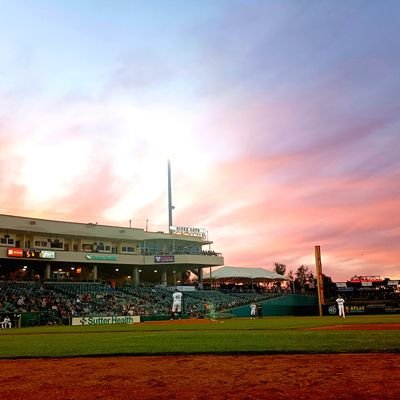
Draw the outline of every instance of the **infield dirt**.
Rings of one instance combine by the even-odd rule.
[[[152,356],[94,357],[0,360],[0,374],[1,400],[90,400],[101,399],[124,400],[175,400],[241,399],[245,400],[282,399],[298,400],[309,399],[338,400],[345,399],[400,400],[400,353],[365,354],[277,355],[232,355]],[[400,324],[363,325],[363,330],[376,329],[400,329]],[[324,329],[352,329],[352,325],[343,326],[339,325]],[[172,322],[166,321],[153,324],[168,324]],[[188,323],[183,320],[173,323],[182,324]],[[197,323],[211,323],[206,320]]]
[[[213,399],[244,399],[248,400],[273,399],[313,399],[336,400],[341,399],[398,400],[400,396],[400,354],[341,354],[339,355],[215,356],[211,355],[203,356],[103,357],[88,358],[0,360],[0,370],[1,398],[5,400],[45,400],[60,399],[89,400],[102,399],[125,400],[139,399],[144,400],[157,399],[161,400],[182,399],[204,400]]]

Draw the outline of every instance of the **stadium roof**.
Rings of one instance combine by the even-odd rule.
[[[235,267],[225,266],[211,272],[211,276],[213,279],[236,278],[258,279],[273,280],[288,280],[288,277],[275,273],[277,272],[267,270],[263,268],[253,268]],[[210,278],[210,273],[205,273],[203,278]]]
[[[60,221],[0,214],[0,224],[1,228],[7,231],[20,231],[49,236],[60,235],[78,236],[103,239],[130,240],[143,240],[172,239],[178,241],[191,242],[205,244],[212,244],[213,242],[196,236],[178,235],[172,235],[161,231],[155,232],[148,232],[141,228],[135,228],[104,225],[96,223],[85,223]]]

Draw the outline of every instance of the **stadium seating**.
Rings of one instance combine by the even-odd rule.
[[[147,316],[151,315],[168,316],[172,305],[172,290],[164,287],[153,287],[137,285],[124,285],[113,287],[106,283],[92,282],[19,282],[1,281],[0,286],[0,316],[10,313],[33,313],[30,323],[32,325],[43,325],[59,323],[67,324],[72,317],[114,315],[136,315]],[[271,293],[245,293],[223,292],[215,290],[184,291],[184,312],[192,316],[199,317],[245,305],[255,301],[262,301],[276,295]]]

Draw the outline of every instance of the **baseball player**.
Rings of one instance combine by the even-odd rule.
[[[256,313],[256,307],[257,307],[255,303],[252,303],[250,306],[250,317],[251,319],[255,319]]]
[[[9,317],[7,315],[3,320],[1,324],[1,328],[4,329],[11,328],[11,321]]]
[[[173,320],[175,316],[175,313],[178,313],[179,317],[179,319],[181,319],[182,311],[182,300],[183,296],[181,292],[178,291],[176,288],[173,294],[173,303],[171,313],[171,320]]]
[[[345,301],[341,296],[339,293],[337,300],[336,298],[336,301],[338,305],[339,317],[345,318],[345,314],[344,305]]]

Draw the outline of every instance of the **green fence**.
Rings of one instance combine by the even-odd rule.
[[[293,295],[284,295],[284,296],[267,300],[261,303],[263,316],[285,316],[296,315],[319,315],[318,302],[318,298],[315,296]],[[229,310],[233,317],[250,317],[250,307],[248,305]],[[218,315],[219,317],[223,317],[223,315]],[[226,312],[222,313],[226,315]]]

